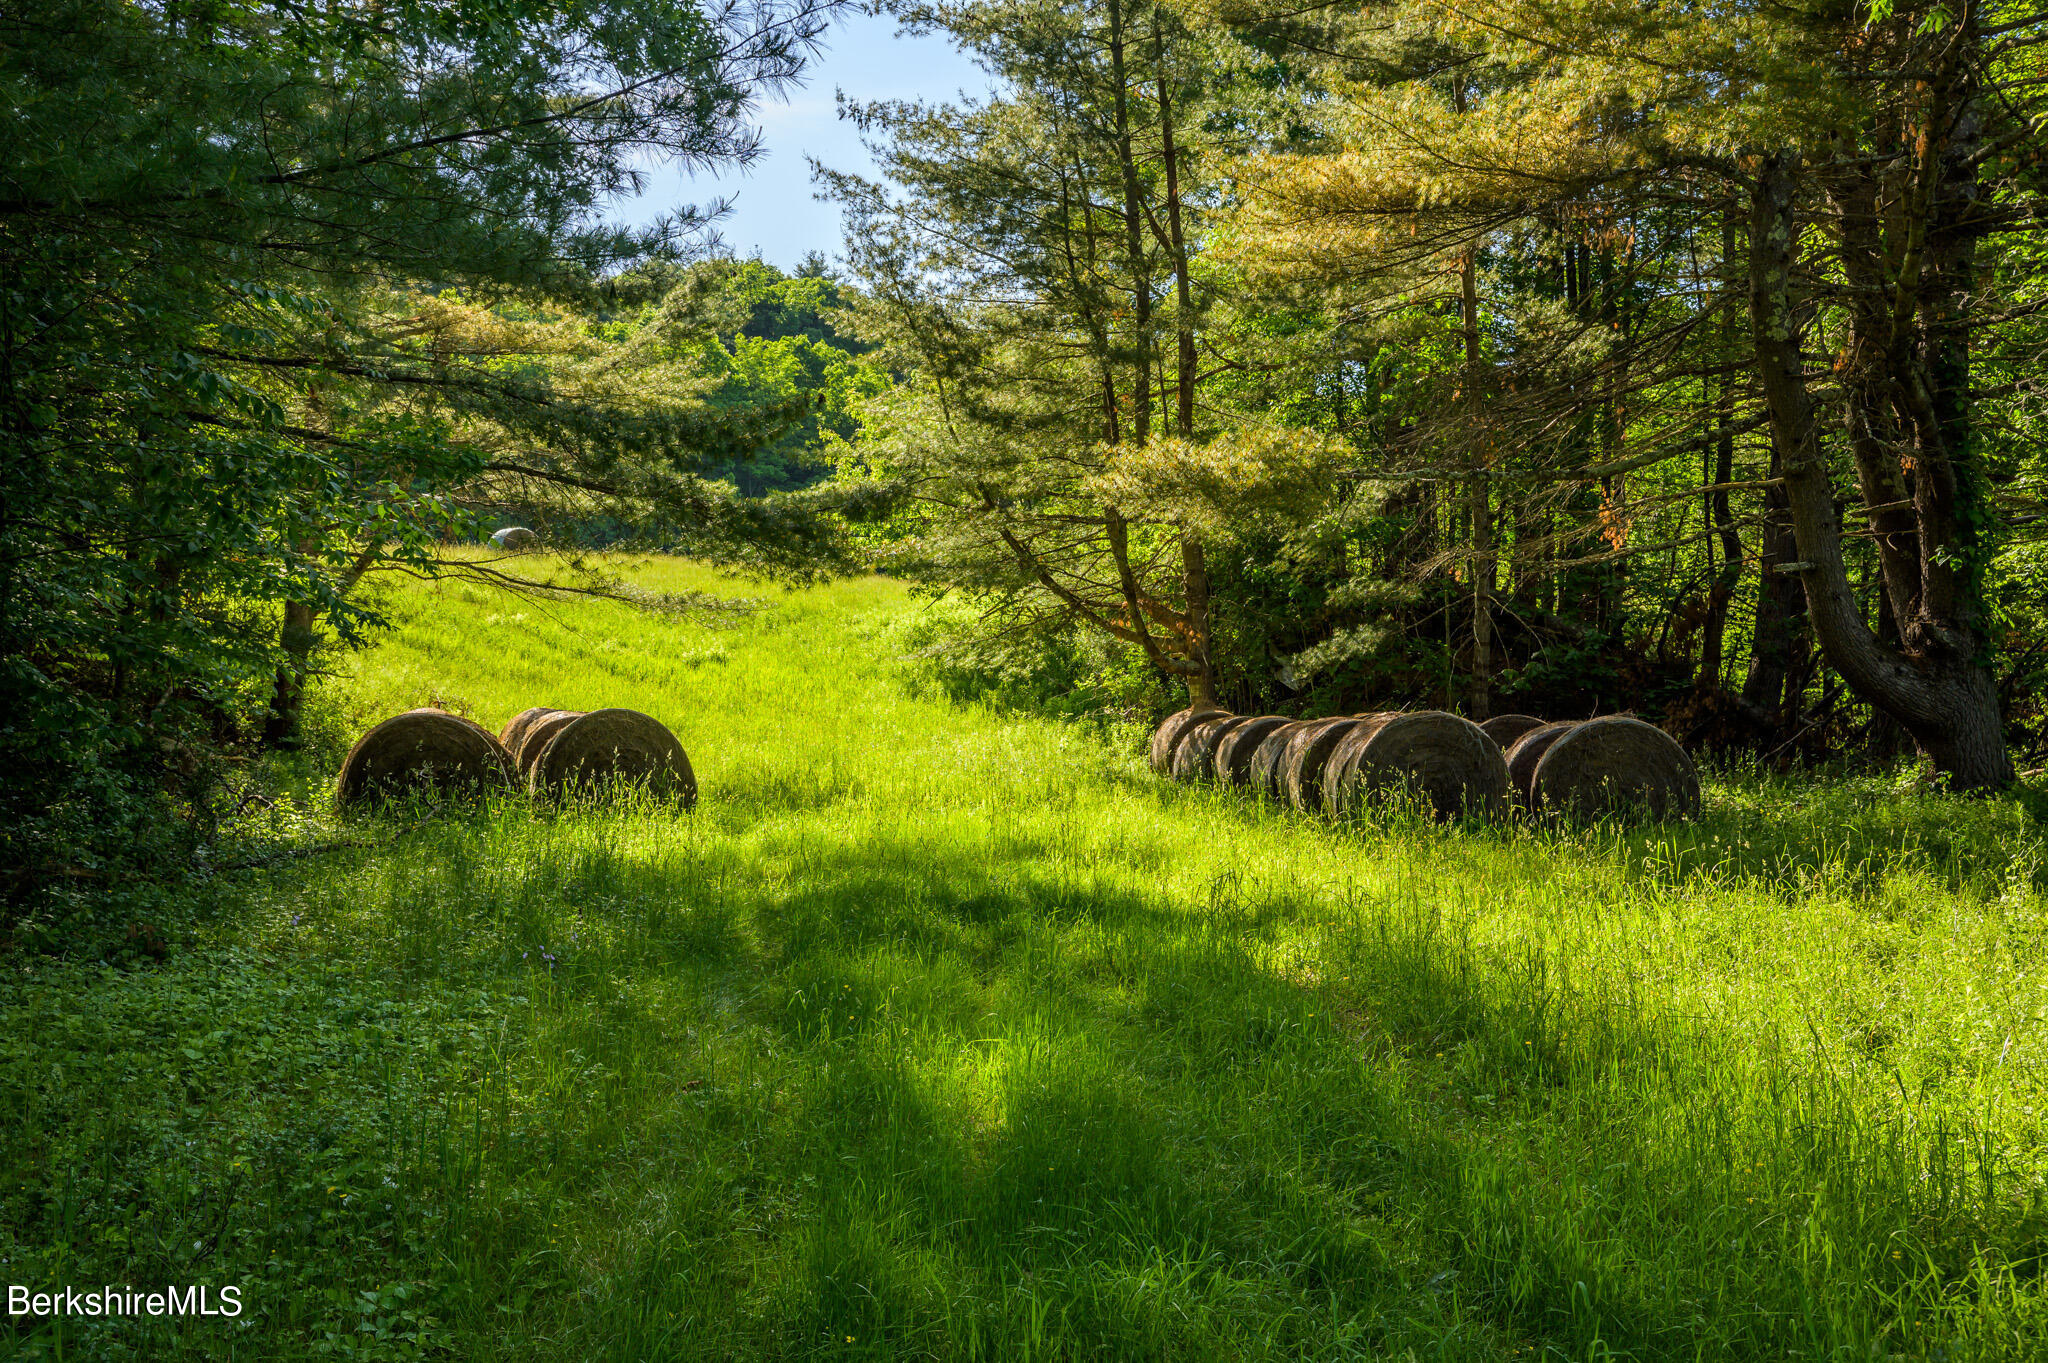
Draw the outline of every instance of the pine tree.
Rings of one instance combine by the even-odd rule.
[[[847,210],[851,265],[869,294],[866,326],[913,383],[891,399],[870,440],[869,467],[905,489],[921,520],[916,553],[936,576],[989,598],[1000,622],[1075,621],[1135,646],[1160,674],[1185,684],[1196,703],[1215,698],[1216,676],[1202,506],[1215,489],[1203,449],[1215,428],[1201,413],[1199,338],[1211,297],[1193,267],[1227,145],[1214,93],[1254,58],[1238,45],[1157,5],[1118,0],[1085,11],[1031,0],[903,7],[907,23],[944,30],[977,56],[1002,86],[1002,94],[975,105],[876,105],[853,110],[893,185],[820,170],[822,181]],[[1256,440],[1232,447],[1240,474],[1256,467],[1284,480],[1299,470]]]
[[[104,0],[32,0],[0,12],[0,76],[8,87],[0,197],[0,705],[22,721],[7,728],[5,835],[25,848],[59,827],[105,824],[75,803],[118,788],[146,792],[181,753],[230,727],[320,616],[349,627],[351,580],[378,559],[426,564],[441,538],[462,528],[464,490],[511,472],[567,490],[684,493],[713,537],[775,529],[691,480],[675,409],[598,391],[594,375],[469,352],[457,327],[412,320],[455,294],[483,309],[601,309],[621,264],[682,247],[714,211],[686,210],[644,232],[603,226],[598,210],[654,153],[697,166],[742,164],[756,152],[751,101],[795,75],[822,28],[824,7],[806,0],[707,10],[680,0],[526,5],[376,0],[309,7],[263,0],[189,0],[149,7]]]
[[[1489,424],[1532,435],[1602,411],[1609,424],[1599,465],[1531,470],[1532,479],[1620,479],[1716,445],[1695,417],[1701,380],[1730,381],[1721,429],[1770,428],[1797,561],[1771,565],[1799,578],[1817,643],[1856,693],[1903,726],[1957,789],[1994,788],[2012,779],[1991,672],[1983,569],[1997,536],[1971,370],[2017,315],[2013,261],[2037,219],[2037,17],[2000,8],[1809,6],[1678,12],[1599,0],[1514,0],[1479,13],[1435,0],[1413,0],[1374,11],[1394,33],[1455,55],[1428,71],[1331,73],[1330,150],[1269,159],[1251,170],[1243,252],[1267,270],[1325,280],[1382,301],[1429,297],[1464,259],[1538,223],[1647,264],[1629,280],[1638,329],[1587,311],[1553,323],[1555,366],[1510,374]],[[1860,496],[1896,641],[1886,640],[1857,597],[1836,498],[1843,473]],[[1692,264],[1716,259],[1732,218],[1739,271]],[[1711,343],[1730,317],[1742,319],[1735,353]],[[1543,320],[1522,308],[1523,332]]]

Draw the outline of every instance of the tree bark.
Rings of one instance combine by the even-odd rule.
[[[1730,605],[1742,572],[1743,550],[1732,512],[1727,485],[1733,480],[1735,397],[1735,375],[1723,371],[1716,386],[1714,410],[1716,436],[1704,513],[1718,535],[1721,562],[1710,583],[1699,668],[1696,674],[1696,690],[1701,693],[1719,692],[1725,656],[1725,633]],[[1739,275],[1736,259],[1736,226],[1732,212],[1723,217],[1720,270],[1724,286],[1732,286]],[[1736,319],[1730,315],[1725,317],[1721,335],[1726,351],[1733,354]],[[1709,541],[1710,560],[1714,542]]]
[[[1489,718],[1493,661],[1493,601],[1497,568],[1493,542],[1488,453],[1482,431],[1481,352],[1477,318],[1476,245],[1467,248],[1460,263],[1461,328],[1465,363],[1464,392],[1471,416],[1472,474],[1467,493],[1472,555],[1472,670],[1466,694],[1469,717],[1479,722]],[[1456,113],[1465,114],[1468,107],[1466,83],[1460,74],[1452,87]]]
[[[1152,312],[1149,271],[1144,248],[1142,188],[1137,173],[1129,114],[1129,88],[1126,57],[1126,28],[1123,0],[1108,0],[1115,142],[1124,196],[1123,212],[1133,299],[1134,331],[1132,350],[1137,375],[1131,390],[1136,398],[1133,420],[1134,441],[1141,446],[1148,444],[1153,387],[1151,382]]]
[[[1472,549],[1472,629],[1473,663],[1466,701],[1470,717],[1479,722],[1489,718],[1493,661],[1493,599],[1496,564],[1493,545],[1489,469],[1481,431],[1480,352],[1476,307],[1476,254],[1468,250],[1461,265],[1462,330],[1466,363],[1467,401],[1473,413],[1473,470],[1467,495]],[[1461,92],[1458,102],[1461,112],[1465,101]]]
[[[1198,538],[1183,534],[1181,541],[1189,634],[1189,658],[1199,669],[1188,678],[1190,704],[1214,704],[1217,696],[1214,665],[1211,653],[1211,595],[1204,551]]]
[[[1194,338],[1194,304],[1180,190],[1180,153],[1175,133],[1174,112],[1161,16],[1155,9],[1153,17],[1153,52],[1160,124],[1160,138],[1167,214],[1167,252],[1175,283],[1176,363],[1174,389],[1177,432],[1185,440],[1193,440],[1197,375],[1197,356]],[[1180,543],[1190,639],[1189,656],[1201,669],[1188,680],[1191,704],[1215,703],[1216,693],[1212,648],[1210,591],[1204,548],[1195,536],[1183,530]],[[1124,165],[1128,195],[1136,192],[1134,169],[1127,158]],[[1146,282],[1142,269],[1136,275],[1141,286]]]
[[[1860,697],[1896,718],[1954,790],[1985,791],[2009,785],[2016,775],[2003,739],[1995,687],[1975,624],[1964,611],[1940,609],[1957,603],[1929,583],[1920,603],[1919,629],[1902,619],[1903,646],[1891,649],[1876,637],[1855,599],[1842,557],[1842,529],[1805,368],[1792,282],[1798,239],[1798,166],[1794,154],[1781,152],[1761,159],[1751,191],[1750,302],[1756,359],[1775,434],[1784,453],[1784,484],[1800,559],[1797,566],[1815,636],[1830,662]],[[1928,495],[1918,518],[1923,572],[1968,548],[1955,538],[1951,504],[1938,492]],[[1946,415],[1952,429],[1968,422],[1953,406]],[[1922,486],[1936,482],[1923,467],[1915,481]],[[1935,432],[1923,429],[1919,440],[1929,442]]]
[[[273,692],[262,733],[263,746],[273,749],[291,749],[299,746],[305,681],[310,668],[310,659],[315,640],[315,613],[311,605],[298,601],[286,601],[279,643],[285,656],[275,672]]]
[[[1779,570],[1799,559],[1791,522],[1789,504],[1780,482],[1783,469],[1782,455],[1774,438],[1764,499],[1764,523],[1759,542],[1759,577],[1749,665],[1741,696],[1747,706],[1771,716],[1778,732],[1788,736],[1797,720],[1798,694],[1789,687],[1795,677],[1803,677],[1807,648],[1803,590],[1796,575]]]
[[[272,694],[261,737],[264,747],[274,749],[293,749],[300,744],[305,683],[311,668],[311,657],[317,642],[317,612],[312,605],[298,601],[286,601],[279,643],[285,656],[275,674]],[[343,596],[352,590],[382,552],[384,542],[381,538],[364,545],[336,582],[336,596]]]
[[[1176,412],[1180,436],[1193,437],[1197,367],[1197,356],[1194,335],[1194,310],[1188,254],[1185,241],[1179,176],[1180,156],[1174,125],[1174,110],[1168,77],[1165,50],[1159,17],[1154,13],[1154,47],[1161,126],[1161,139],[1171,263],[1175,275],[1177,360],[1176,379]]]

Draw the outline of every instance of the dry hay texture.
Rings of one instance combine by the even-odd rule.
[[[661,722],[634,710],[611,708],[575,716],[554,732],[531,765],[528,781],[534,793],[561,794],[577,790],[593,791],[618,782],[643,784],[655,795],[679,799],[686,808],[695,806],[697,789],[693,770],[679,742]]]
[[[516,765],[520,762],[522,748],[526,738],[535,724],[544,717],[562,712],[552,707],[532,707],[519,713],[507,722],[499,734],[499,740]]]
[[[1308,726],[1309,722],[1296,720],[1286,722],[1270,731],[1259,745],[1251,760],[1246,785],[1277,800],[1285,797],[1282,787],[1282,769],[1289,744],[1296,733]]]
[[[1253,717],[1228,715],[1203,721],[1187,729],[1177,744],[1171,764],[1171,774],[1175,780],[1198,782],[1213,780],[1216,773],[1215,762],[1220,745],[1230,733],[1252,721]]]
[[[1323,774],[1328,760],[1347,735],[1361,722],[1356,718],[1339,716],[1310,722],[1291,736],[1281,760],[1278,779],[1279,791],[1293,808],[1312,811],[1321,807]]]
[[[1532,716],[1520,714],[1508,714],[1494,717],[1478,725],[1504,752],[1525,734],[1545,725],[1549,722]]]
[[[1324,777],[1324,803],[1330,812],[1341,816],[1357,812],[1371,796],[1403,793],[1421,797],[1438,816],[1498,813],[1508,791],[1508,771],[1499,744],[1477,724],[1447,712],[1425,711],[1371,715],[1355,723],[1327,760]]]
[[[1291,721],[1279,716],[1262,716],[1248,719],[1223,736],[1217,747],[1212,764],[1214,779],[1227,786],[1246,786],[1252,781],[1254,761],[1263,743],[1272,733]]]
[[[1553,723],[1528,732],[1510,746],[1506,755],[1510,786],[1518,802],[1526,809],[1532,807],[1534,777],[1537,766],[1552,745],[1583,721],[1567,721]]]
[[[1162,775],[1171,775],[1174,752],[1179,742],[1193,726],[1210,719],[1227,717],[1229,712],[1213,706],[1188,708],[1167,717],[1154,732],[1150,748],[1150,764],[1153,770]]]
[[[587,712],[556,710],[545,713],[530,723],[521,737],[521,746],[513,752],[517,778],[523,783],[530,784],[533,769],[548,744],[557,733]]]
[[[1700,787],[1696,770],[1682,746],[1662,729],[1628,716],[1609,716],[1581,723],[1551,743],[1533,771],[1530,807],[1539,813],[1593,818],[1608,814],[1645,814],[1654,819],[1696,817],[1700,807]]]
[[[472,720],[434,709],[415,709],[383,721],[364,734],[347,754],[336,782],[335,801],[341,808],[366,801],[378,801],[419,789],[439,794],[509,787],[512,762],[497,738]]]
[[[490,537],[493,545],[504,550],[516,552],[537,549],[540,543],[539,536],[532,529],[522,526],[510,526],[497,531]]]
[[[1346,809],[1344,788],[1366,744],[1385,726],[1400,717],[1401,711],[1365,713],[1356,717],[1356,722],[1324,761],[1321,792],[1324,811],[1334,814],[1342,813]]]

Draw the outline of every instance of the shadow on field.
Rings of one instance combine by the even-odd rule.
[[[1126,1357],[1285,1352],[1326,1337],[1330,1300],[1279,1340],[1252,1305],[1273,1295],[1380,1301],[1370,1337],[1434,1337],[1456,1311],[1447,1299],[1404,1300],[1375,1218],[1359,1215],[1359,1184],[1393,1185],[1392,1171],[1412,1161],[1375,1073],[1308,986],[1279,979],[1212,923],[1128,891],[1077,896],[1053,877],[920,861],[909,841],[829,856],[807,867],[818,889],[786,897],[763,911],[765,945],[778,985],[763,993],[778,1035],[797,1058],[792,1115],[812,1147],[790,1177],[816,1180],[816,1221],[803,1232],[805,1276],[787,1284],[789,1343],[800,1349],[883,1339],[893,1351],[1022,1356],[1035,1349]],[[1304,1143],[1339,1128],[1349,1134],[1333,1167],[1303,1168]]]
[[[745,765],[719,770],[716,788],[707,790],[707,797],[717,799],[732,816],[810,813],[862,798],[866,792],[865,783],[857,777],[837,770],[812,767],[769,767]]]
[[[1870,1342],[1901,1338],[1901,1316],[1935,1340],[1958,1293],[1992,1291],[2048,1246],[1978,1136],[1924,1108],[1894,1109],[1802,1046],[1758,1051],[1755,1027],[1645,1008],[1639,995],[1585,996],[1570,962],[1535,945],[1481,948],[1426,875],[1340,906],[1226,871],[1196,901],[1143,887],[1166,863],[1144,846],[1071,846],[1056,829],[917,829],[847,839],[828,826],[769,827],[744,847],[686,824],[595,818],[564,823],[502,862],[453,830],[390,872],[382,920],[401,970],[461,977],[482,968],[543,985],[533,1100],[552,1130],[534,1181],[618,1178],[660,1213],[601,1232],[606,1270],[646,1283],[686,1234],[700,1257],[632,1342],[594,1336],[591,1349],[619,1357],[661,1348],[665,1319],[722,1320],[735,1348],[839,1352],[865,1341],[912,1353],[1290,1356],[1344,1348],[1484,1357],[1509,1340],[1539,1338],[1580,1357],[1604,1348],[1682,1357],[1699,1338],[1777,1354],[1816,1338]],[[1635,857],[1670,829],[1542,834],[1391,822],[1357,831],[1361,843],[1429,849],[1471,881],[1528,870],[1487,857],[1611,867],[1597,895],[1625,895],[1665,873]],[[699,1160],[688,1197],[619,1158],[655,1134]],[[716,1308],[764,1254],[779,1266],[742,1325]],[[579,1281],[621,1318],[635,1314],[598,1274]],[[1165,800],[1216,798],[1167,786]]]
[[[849,1342],[882,1341],[890,1351],[1016,1355],[1035,1349],[1134,1357],[1436,1347],[1474,1358],[1525,1335],[1553,1341],[1576,1357],[1605,1347],[1682,1357],[1704,1336],[1762,1348],[1809,1336],[1824,1311],[1835,1333],[1885,1335],[1893,1313],[1879,1296],[1949,1291],[1969,1276],[1968,1245],[2014,1241],[2010,1217],[1972,1199],[1961,1146],[1875,1126],[1794,1057],[1744,1070],[1717,1028],[1633,1018],[1572,1037],[1543,961],[1481,960],[1419,904],[1368,904],[1301,955],[1280,941],[1299,905],[1223,894],[1197,910],[1126,890],[1079,895],[1056,871],[933,859],[929,845],[911,836],[806,856],[804,889],[759,900],[760,1016],[776,1036],[784,1159],[766,1178],[806,1190],[790,1229],[802,1271],[780,1277],[768,1317],[782,1348],[836,1352]],[[1872,1257],[1911,1234],[1919,1261]],[[1274,1335],[1273,1301],[1292,1302]]]
[[[186,1273],[188,1244],[238,1246],[242,1265],[288,1263],[292,1329],[346,1328],[359,1290],[413,1285],[443,1333],[398,1358],[461,1354],[463,1340],[578,1358],[786,1356],[1493,1359],[1536,1345],[1562,1357],[1871,1356],[1952,1344],[1963,1304],[1995,1300],[2008,1321],[2032,1320],[2045,1221],[2011,1193],[2029,1174],[1950,1108],[1891,1102],[1892,1082],[1734,1020],[1671,1007],[1638,976],[1670,961],[1624,952],[1609,984],[1537,939],[1480,942],[1447,885],[1417,874],[1343,900],[1232,869],[1191,891],[1165,876],[1171,846],[1071,838],[1056,825],[1025,829],[736,820],[742,830],[622,809],[548,819],[507,803],[338,863],[256,925],[230,974],[195,956],[156,979],[95,978],[90,1015],[118,1019],[141,1053],[122,1150],[149,1149],[149,1188],[94,1174],[38,1187],[40,1225],[86,1224],[67,1261],[102,1276]],[[19,1117],[9,1142],[90,1170],[105,1141],[41,1064],[0,1071]],[[815,812],[858,794],[824,778],[760,792]],[[1470,862],[1470,879],[1506,874],[1464,830],[1415,829]],[[1545,860],[1561,853],[1507,832],[1502,845]]]

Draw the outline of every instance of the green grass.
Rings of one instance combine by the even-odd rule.
[[[1149,774],[1136,730],[1103,732],[954,705],[902,655],[927,608],[879,579],[784,595],[737,623],[682,623],[615,605],[525,603],[451,582],[394,596],[395,628],[319,692],[331,736],[431,700],[497,724],[528,704],[639,707],[677,730],[704,787],[694,816],[645,807],[543,811],[516,800],[414,826],[404,813],[347,825],[376,843],[219,878],[187,895],[168,961],[9,960],[0,990],[0,1258],[9,1284],[240,1284],[249,1309],[238,1322],[14,1322],[0,1355],[74,1358],[285,1357],[635,1360],[663,1358],[2008,1358],[2043,1352],[2048,1041],[2042,834],[2020,801],[1974,802],[1903,794],[1893,783],[1717,778],[1696,826],[1566,832],[1386,820],[1344,829]],[[306,841],[336,836],[321,808],[332,742],[265,827]],[[635,559],[623,570],[656,589],[736,590],[688,564]]]

